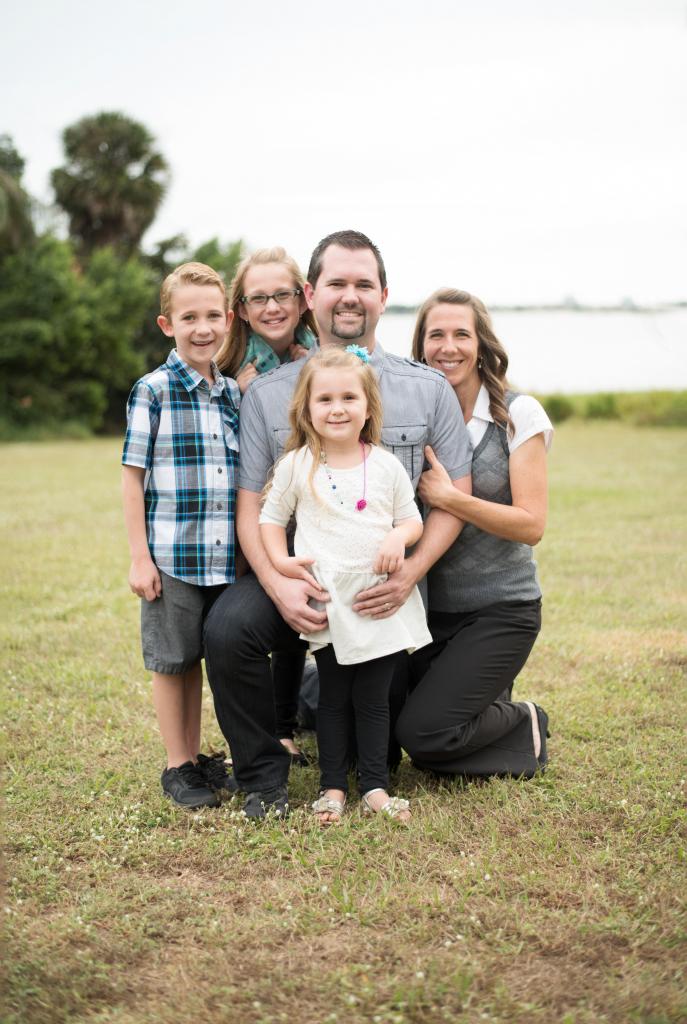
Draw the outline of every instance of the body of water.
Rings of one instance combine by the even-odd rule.
[[[536,311],[495,313],[493,317],[495,330],[509,355],[509,380],[518,390],[545,393],[583,393],[605,391],[627,391],[687,389],[687,309],[661,312],[608,312]],[[399,355],[409,355],[415,317],[410,314],[389,314],[381,318],[377,333],[380,342],[386,349]]]

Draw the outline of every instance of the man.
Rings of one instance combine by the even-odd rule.
[[[273,651],[293,651],[304,645],[297,635],[318,631],[326,621],[326,613],[308,605],[309,598],[323,599],[318,584],[284,577],[273,568],[262,545],[258,525],[262,490],[289,434],[288,407],[303,362],[299,360],[256,379],[245,394],[240,414],[240,466],[237,524],[240,545],[253,571],[223,592],[208,616],[205,634],[206,664],[220,728],[230,744],[237,783],[247,793],[245,812],[250,818],[262,818],[269,809],[283,815],[288,809],[286,784],[291,756],[276,737],[274,694],[268,654]],[[383,444],[399,458],[416,487],[423,468],[425,445],[431,445],[457,487],[470,493],[471,449],[456,396],[442,374],[408,360],[385,353],[375,338],[376,325],[385,308],[388,293],[385,268],[379,251],[363,233],[345,230],[325,237],[312,254],[305,291],[306,301],[318,320],[320,347],[355,343],[367,348],[380,381],[384,409]],[[434,508],[427,518],[422,539],[398,571],[385,582],[361,593],[353,607],[359,614],[382,618],[393,614],[461,530],[458,519]]]

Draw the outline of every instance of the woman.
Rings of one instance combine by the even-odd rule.
[[[304,356],[315,342],[317,331],[313,314],[307,307],[303,292],[304,279],[296,262],[281,246],[259,250],[247,257],[239,265],[231,285],[230,306],[234,315],[226,340],[217,357],[219,370],[237,381],[242,394],[257,375]]]
[[[537,400],[511,392],[505,379],[509,359],[493,330],[488,312],[480,300],[461,290],[441,289],[428,298],[419,311],[413,337],[413,357],[443,372],[456,392],[473,445],[472,497],[458,491],[430,448],[425,450],[431,469],[422,476],[418,492],[425,503],[453,514],[464,523],[460,536],[428,574],[429,624],[434,642],[413,656],[413,677],[419,680],[406,702],[397,725],[397,738],[419,767],[447,774],[532,776],[546,765],[547,714],[533,702],[513,702],[510,698],[514,680],[526,662],[541,626],[541,595],[531,548],[543,535],[547,511],[546,455],[554,428]]]
[[[259,250],[244,259],[238,267],[232,283],[229,302],[234,315],[227,337],[217,356],[218,367],[224,374],[235,378],[243,395],[255,377],[280,365],[301,358],[315,343],[317,330],[314,316],[307,306],[303,292],[304,279],[296,262],[281,246]],[[272,673],[274,682],[277,722],[277,735],[292,757],[292,764],[307,765],[308,759],[294,744],[298,695],[304,666],[305,653],[296,655],[275,652],[272,657]]]

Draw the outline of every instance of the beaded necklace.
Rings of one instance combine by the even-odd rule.
[[[367,458],[364,441],[360,441],[363,459],[363,493],[361,498],[357,500],[355,507],[357,511],[362,511],[366,508],[367,504],[365,496],[366,494],[366,460]],[[337,486],[333,479],[331,472],[327,464],[326,453],[322,448],[321,455],[321,462],[328,479],[333,492],[337,491]],[[335,493],[334,496],[342,507],[344,504],[343,500]]]

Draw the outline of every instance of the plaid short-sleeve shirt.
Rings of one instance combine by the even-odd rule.
[[[140,379],[132,388],[127,407],[127,429],[121,463],[146,469],[144,485],[146,527],[151,556],[160,570],[185,582],[208,586],[235,581],[235,504],[239,456],[238,427],[239,390],[234,381],[223,377],[214,367],[215,381],[211,388],[205,378],[181,360],[173,349],[165,364]]]

